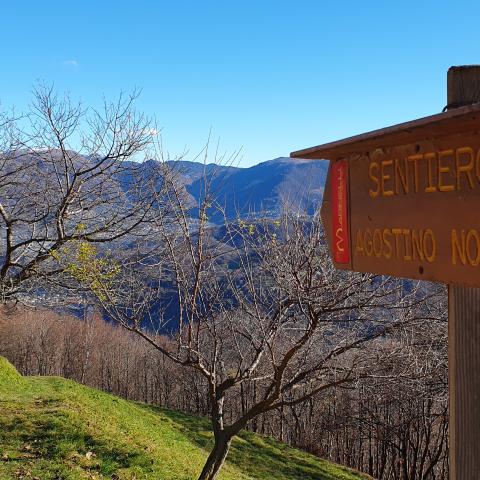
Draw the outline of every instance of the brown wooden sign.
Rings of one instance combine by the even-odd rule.
[[[337,268],[403,277],[480,286],[480,105],[476,104],[422,119],[325,145],[292,153],[293,158],[325,158],[331,160],[322,207],[322,217],[333,259]]]

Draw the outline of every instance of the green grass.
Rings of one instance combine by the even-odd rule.
[[[151,406],[127,401],[58,377],[23,377],[4,359],[0,356],[0,479],[57,480],[72,479],[195,480],[200,472],[212,442],[212,437],[206,420]],[[224,480],[266,479],[277,480],[298,479],[307,480],[356,480],[369,478],[360,474],[289,447],[270,438],[245,432],[235,439],[220,478]]]

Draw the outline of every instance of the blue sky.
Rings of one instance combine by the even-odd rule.
[[[114,100],[121,90],[143,89],[137,107],[156,118],[162,128],[164,145],[173,156],[188,148],[190,159],[205,144],[210,128],[226,153],[242,148],[242,165],[249,166],[303,148],[438,112],[446,103],[446,71],[450,65],[480,63],[480,2],[458,1],[268,1],[208,1],[50,1],[0,2],[0,100],[3,106],[25,107],[31,99],[31,90],[37,80],[53,83],[60,92],[67,91],[87,105],[98,106],[103,96]]]

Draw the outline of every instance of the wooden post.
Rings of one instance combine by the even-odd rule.
[[[480,288],[471,288],[458,285],[449,285],[449,380],[450,424],[449,436],[450,440],[450,480],[480,480]],[[451,67],[448,72],[447,86],[448,94],[448,109],[478,102],[480,101],[480,64],[470,66]]]

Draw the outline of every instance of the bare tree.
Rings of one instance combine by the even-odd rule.
[[[156,233],[160,241],[157,250],[137,250],[135,262],[130,256],[113,282],[101,283],[97,294],[108,314],[125,328],[139,335],[174,363],[197,372],[205,382],[214,438],[214,446],[199,477],[200,480],[215,478],[225,460],[233,437],[258,416],[267,412],[293,406],[317,397],[332,389],[386,373],[399,352],[387,345],[386,336],[420,318],[414,307],[420,302],[417,284],[406,285],[393,279],[337,272],[329,260],[320,221],[290,215],[274,220],[238,221],[218,229],[209,228],[208,213],[214,202],[206,175],[204,194],[196,221],[191,220],[185,204],[184,191],[174,182],[168,185],[169,214],[158,218]],[[153,334],[154,328],[162,328],[162,293],[167,282],[174,292],[179,321],[168,340]],[[240,411],[228,408],[246,386],[256,388],[255,401],[244,405]],[[395,375],[411,375],[411,365],[405,364]]]
[[[27,296],[34,290],[37,298],[43,281],[60,282],[59,275],[65,270],[65,259],[77,250],[83,241],[93,246],[105,245],[129,235],[141,234],[148,226],[152,210],[156,208],[154,192],[159,190],[159,164],[145,164],[140,162],[155,152],[157,130],[152,120],[135,111],[134,104],[138,91],[128,95],[121,94],[116,104],[104,102],[102,110],[89,109],[72,102],[68,96],[58,97],[52,88],[40,86],[34,91],[33,102],[28,112],[21,116],[2,114],[0,121],[0,295],[2,302]]]
[[[382,341],[383,359],[389,359],[388,349],[392,350],[394,361],[387,362],[380,377],[373,376],[355,384],[347,383],[301,402],[268,412],[254,418],[247,427],[318,455],[367,473],[378,479],[443,479],[448,477],[448,424],[446,370],[446,324],[443,288],[423,284],[422,288],[432,290],[437,298],[416,305],[418,321],[405,324]],[[106,323],[93,311],[84,319],[55,314],[51,311],[39,309],[33,312],[21,307],[2,312],[0,319],[0,354],[8,357],[23,374],[61,375],[130,399],[151,403],[194,414],[207,415],[209,411],[208,385],[203,376],[172,362],[137,335],[111,323]],[[224,407],[226,423],[245,414],[263,392],[264,383],[259,381],[241,383],[235,395],[227,395]],[[369,369],[378,373],[378,366],[374,363]],[[164,337],[157,342],[169,343],[171,339]],[[294,398],[299,398],[304,394],[301,388]]]
[[[215,444],[198,479],[214,479],[223,464],[234,436],[261,415],[277,410],[282,412],[339,388],[367,379],[390,375],[394,364],[396,377],[422,373],[412,357],[401,356],[402,345],[388,342],[386,338],[427,316],[416,308],[424,298],[416,283],[405,284],[385,278],[337,272],[330,264],[319,220],[287,214],[277,220],[225,221],[221,228],[211,228],[208,217],[217,206],[211,187],[212,176],[205,174],[197,218],[193,219],[187,193],[173,171],[156,162],[141,163],[154,148],[156,131],[150,120],[136,113],[133,106],[136,95],[122,96],[116,104],[105,103],[102,112],[85,109],[66,98],[58,98],[51,88],[37,88],[31,110],[21,118],[3,116],[0,122],[0,300],[37,299],[42,289],[70,288],[93,293],[112,319],[139,336],[178,367],[194,373],[197,403],[208,406]],[[86,353],[82,360],[81,379],[85,379],[92,339],[85,324]],[[123,385],[105,387],[129,396],[130,370],[125,367]],[[42,355],[49,350],[40,344],[37,364],[43,373],[52,371]],[[239,409],[233,406],[246,389],[255,392]],[[164,325],[168,309],[177,312],[177,325]],[[128,240],[128,248],[119,248],[118,242]],[[157,335],[170,327],[170,337]],[[119,342],[118,352],[125,358],[126,353]],[[174,301],[165,302],[165,290]],[[42,338],[49,338],[50,332],[43,329]]]

